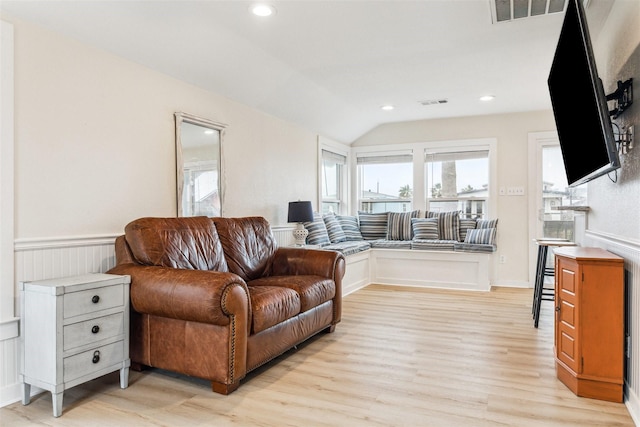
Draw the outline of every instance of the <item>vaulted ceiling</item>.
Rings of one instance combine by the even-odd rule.
[[[4,0],[0,2],[0,13],[27,20],[286,120],[338,141],[349,143],[381,123],[550,109],[546,82],[562,20],[563,12],[496,22],[491,0],[352,1],[271,1],[277,12],[269,17],[254,16],[249,11],[252,1],[121,1],[83,0],[18,1]],[[592,38],[597,37],[614,0],[590,0],[586,9]],[[547,0],[494,0],[502,7],[506,4],[539,3]],[[496,98],[489,102],[479,101],[482,95],[492,95]],[[384,111],[380,107],[393,104],[394,110]]]

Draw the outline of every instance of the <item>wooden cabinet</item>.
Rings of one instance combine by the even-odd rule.
[[[624,356],[624,275],[623,258],[599,248],[571,247],[563,247],[555,250],[555,296],[556,306],[555,329],[555,354],[557,377],[578,396],[617,402],[623,402]]]
[[[110,274],[89,274],[64,278],[20,283],[22,315],[22,328],[21,335],[23,363],[20,378],[23,384],[23,405],[29,404],[32,385],[52,392],[53,416],[61,416],[64,390],[120,369],[120,386],[125,389],[128,385],[129,357],[129,291],[130,277]]]

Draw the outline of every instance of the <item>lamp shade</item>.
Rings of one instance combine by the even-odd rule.
[[[308,222],[313,221],[313,212],[312,205],[310,201],[298,201],[294,202],[289,202],[288,213],[288,223],[297,222]]]

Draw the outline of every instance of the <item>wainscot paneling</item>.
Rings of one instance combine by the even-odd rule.
[[[18,300],[18,283],[22,281],[29,281],[63,277],[91,273],[105,272],[115,265],[115,256],[114,243],[117,235],[103,235],[99,236],[90,236],[17,240],[14,245],[15,257],[15,286],[14,291],[15,307],[19,307]],[[17,317],[12,321],[1,325],[2,335],[0,343],[0,358],[2,365],[0,372],[0,407],[21,400],[21,389],[18,376],[20,367],[19,330],[19,321]],[[20,312],[15,314],[20,317]],[[35,394],[40,390],[34,390]]]
[[[640,426],[640,242],[628,240],[617,236],[587,231],[583,246],[600,247],[624,258],[626,305],[625,319],[627,342],[626,346],[625,403],[636,424]]]

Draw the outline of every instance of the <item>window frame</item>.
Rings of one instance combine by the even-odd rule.
[[[473,215],[472,218],[482,219],[487,218],[487,214],[490,196],[491,186],[489,157],[491,152],[488,148],[480,146],[466,146],[462,147],[425,148],[424,152],[425,184],[425,201],[427,210],[437,210],[431,208],[431,203],[442,202],[456,203],[456,209],[460,209],[460,205],[462,201],[467,202],[484,201],[484,208],[478,214],[478,210],[469,212],[468,214]],[[443,162],[447,156],[456,161],[460,161],[465,160],[464,157],[468,157],[468,159],[479,158],[487,158],[487,186],[487,197],[460,197],[458,193],[457,197],[429,197],[429,191],[435,184],[429,181],[428,170],[430,162]],[[486,157],[483,155],[479,156],[471,155],[465,156],[465,153],[486,153]],[[462,216],[465,217],[468,212],[461,208]],[[428,157],[444,157],[441,159],[431,159]],[[456,188],[457,192],[460,188]]]
[[[485,215],[486,218],[494,218],[497,214],[497,138],[477,138],[473,139],[390,144],[373,146],[362,146],[352,147],[352,162],[350,172],[351,176],[357,177],[358,171],[355,159],[359,156],[373,156],[377,154],[384,155],[384,152],[399,152],[405,150],[413,150],[413,187],[412,210],[420,210],[422,216],[427,209],[427,189],[425,151],[427,150],[436,152],[488,150],[489,168],[489,186],[488,197]],[[351,213],[356,215],[359,205],[360,184],[358,179],[352,179],[351,186]]]
[[[349,213],[350,173],[351,152],[350,147],[331,140],[322,136],[318,136],[317,158],[318,158],[317,172],[318,188],[317,204],[319,212],[324,213],[324,203],[337,204],[338,208],[334,213],[340,215]],[[343,157],[346,161],[340,170],[336,190],[337,198],[325,198],[323,188],[323,178],[324,162],[323,151]]]
[[[357,211],[378,212],[374,210],[370,211],[364,208],[364,204],[385,203],[408,203],[408,207],[399,212],[407,212],[413,210],[414,201],[414,197],[406,199],[398,197],[391,199],[362,198],[363,191],[361,187],[363,179],[361,165],[390,164],[411,164],[413,175],[414,161],[414,153],[412,149],[405,149],[403,150],[383,151],[372,153],[361,153],[355,156],[357,183],[356,204],[355,206]],[[415,187],[411,182],[412,193]]]

